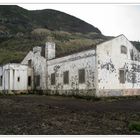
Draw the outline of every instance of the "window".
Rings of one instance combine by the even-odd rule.
[[[31,67],[31,65],[32,61],[30,60],[28,60],[28,66]]]
[[[69,84],[69,71],[65,71],[63,74],[63,83],[65,84]]]
[[[20,82],[20,77],[17,77],[17,81]]]
[[[31,76],[28,76],[28,86],[31,86]]]
[[[85,83],[85,69],[80,69],[79,72],[79,83]]]
[[[125,71],[123,70],[119,70],[119,75],[120,83],[125,83]]]
[[[35,82],[36,86],[40,86],[40,75],[36,75],[35,78]]]
[[[121,46],[121,53],[123,54],[127,54],[127,50],[126,46],[122,45]]]
[[[42,46],[41,51],[41,56],[45,57],[45,46]]]
[[[2,81],[3,77],[1,75],[0,77],[0,86],[2,86]]]
[[[52,73],[51,76],[51,85],[55,85],[55,73]]]
[[[133,52],[133,48],[132,50],[131,48],[130,53],[131,60],[133,60],[134,55]]]

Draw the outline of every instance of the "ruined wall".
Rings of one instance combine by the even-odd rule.
[[[56,59],[51,60],[47,62],[48,70],[48,89],[50,90],[59,91],[60,94],[64,91],[69,91],[68,95],[71,91],[75,91],[76,90],[78,94],[78,90],[85,90],[85,93],[82,94],[86,94],[86,90],[94,90],[95,88],[95,81],[94,83],[95,77],[95,51],[94,49],[92,50],[86,51],[79,53]],[[85,71],[85,83],[79,83],[79,77],[78,70],[80,69],[84,69]],[[63,77],[64,79],[64,73],[62,73],[66,71],[69,71],[69,84],[64,84]],[[51,74],[54,73],[55,73],[55,85],[52,85],[51,82]],[[64,92],[64,94],[66,94],[68,93]],[[93,94],[92,92],[91,94]]]
[[[33,69],[33,73],[34,83],[34,89],[37,90],[45,90],[47,89],[46,82],[46,73],[47,69],[46,64],[46,59],[40,55],[41,54],[37,52],[35,53],[31,51],[30,51],[21,63],[22,64],[29,65],[29,60],[31,60],[30,64],[31,62],[30,67],[34,68]],[[40,78],[39,82],[41,83],[38,85],[36,85],[35,81],[35,77],[39,75],[40,77],[38,78]],[[38,49],[39,51],[41,50],[39,49]]]
[[[97,88],[99,92],[97,92],[98,96],[104,96],[108,95],[117,96],[128,94],[129,90],[127,89],[131,89],[130,95],[131,93],[132,95],[132,89],[140,89],[140,60],[139,53],[133,45],[127,40],[125,36],[121,35],[116,38],[101,44],[97,46],[97,60],[96,62],[97,66],[97,70],[98,76],[96,81],[97,85]],[[120,70],[124,70],[124,77],[125,82],[123,83],[120,82],[120,73],[119,75]],[[126,47],[127,49],[127,54],[121,53],[121,47],[122,45]]]

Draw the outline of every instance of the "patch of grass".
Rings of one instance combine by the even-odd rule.
[[[133,130],[140,132],[140,121],[131,121],[128,126],[130,131],[134,131]]]

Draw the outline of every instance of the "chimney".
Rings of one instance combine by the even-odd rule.
[[[41,47],[38,46],[33,48],[33,53],[39,55],[40,57],[41,53]]]
[[[55,58],[55,43],[53,42],[46,42],[45,51],[45,57],[47,60],[51,60],[51,59]]]

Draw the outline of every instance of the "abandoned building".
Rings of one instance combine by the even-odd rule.
[[[17,64],[7,64],[1,67],[0,68],[0,90],[4,91],[6,93],[14,91],[21,92],[19,91],[26,92],[28,90],[30,90],[31,86],[32,69],[25,65]],[[28,85],[27,83],[28,81]]]
[[[20,92],[37,91],[42,92],[45,94],[57,94],[91,96],[99,96],[97,97],[106,96],[115,96],[136,95],[140,95],[139,88],[140,90],[140,54],[138,50],[133,45],[124,35],[120,35],[115,38],[101,43],[88,50],[65,56],[64,57],[56,58],[55,53],[55,43],[51,42],[47,42],[44,48],[40,47],[34,47],[32,51],[29,52],[20,64],[7,64],[0,67],[0,91],[5,93],[14,92]]]

